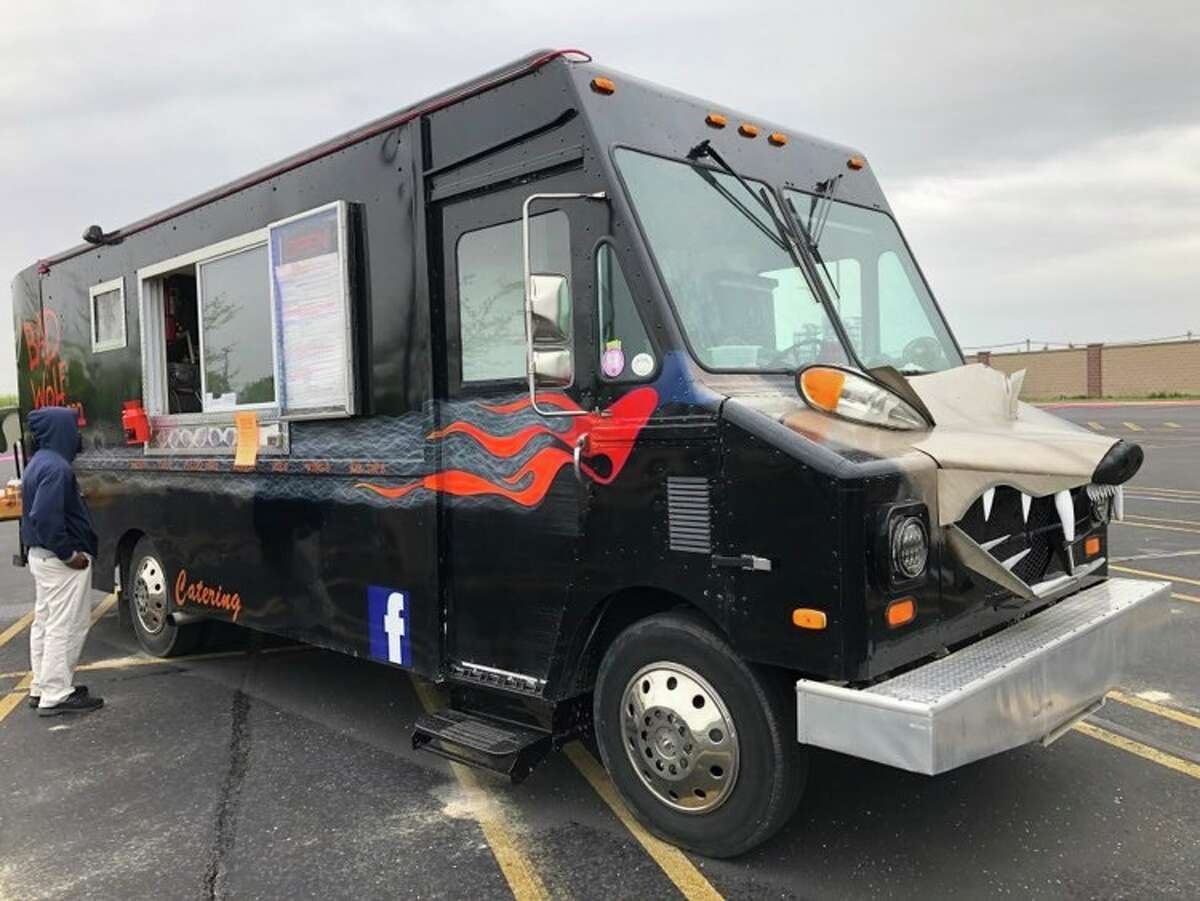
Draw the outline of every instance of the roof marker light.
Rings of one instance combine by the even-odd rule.
[[[747,123],[743,123],[738,130],[743,137],[752,138],[756,137],[759,133],[759,129],[757,126]]]
[[[727,123],[727,118],[723,115],[716,113],[709,113],[705,118],[706,125],[718,129],[722,129],[726,127]]]
[[[771,145],[780,147],[786,145],[788,139],[785,134],[778,132],[774,132],[768,136],[768,141]]]
[[[847,159],[847,167],[852,170],[857,171],[863,169],[867,162],[861,157],[855,156]]]
[[[592,79],[590,84],[593,91],[603,95],[612,95],[615,91],[615,83],[610,79],[603,77],[596,77]]]

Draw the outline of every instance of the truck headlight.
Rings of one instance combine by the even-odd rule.
[[[929,548],[928,534],[922,520],[915,516],[906,516],[894,522],[891,538],[891,555],[893,571],[904,580],[917,579],[924,572],[928,560]]]
[[[797,372],[797,387],[804,400],[814,409],[862,424],[897,430],[919,430],[931,428],[932,423],[908,402],[883,385],[859,373],[838,367],[823,365],[813,365]]]

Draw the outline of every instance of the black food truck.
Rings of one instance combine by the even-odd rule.
[[[60,404],[77,409],[86,447],[75,463],[102,537],[93,584],[119,591],[121,617],[151,655],[195,650],[219,620],[389,664],[450,686],[451,706],[416,723],[413,744],[523,778],[546,753],[591,732],[620,795],[653,833],[706,855],[732,856],[763,842],[789,818],[802,796],[809,745],[933,775],[1035,740],[1049,741],[1100,703],[1163,610],[1164,585],[1107,578],[1107,522],[1122,515],[1122,485],[1141,465],[1140,447],[1084,431],[1018,400],[1020,379],[965,360],[863,154],[597,66],[583,53],[542,51],[122,229],[87,228],[85,243],[22,271],[12,284],[22,411]]]

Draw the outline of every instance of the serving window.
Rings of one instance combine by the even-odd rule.
[[[232,452],[236,439],[235,414],[253,410],[259,421],[263,451],[286,451],[286,420],[351,415],[355,412],[354,359],[347,254],[347,207],[338,202],[139,270],[145,408],[153,424],[150,452]]]

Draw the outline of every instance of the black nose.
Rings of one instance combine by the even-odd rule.
[[[1119,441],[1108,451],[1096,467],[1091,480],[1097,484],[1118,485],[1127,481],[1135,475],[1143,463],[1144,453],[1140,445],[1128,443],[1123,440]]]

